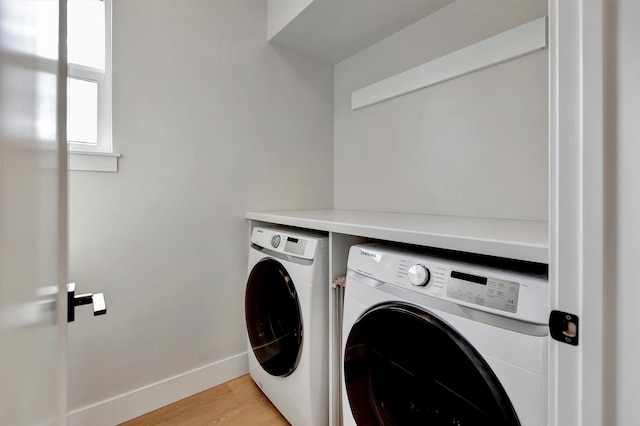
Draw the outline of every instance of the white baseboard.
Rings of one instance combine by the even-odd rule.
[[[187,372],[92,405],[71,411],[68,417],[68,426],[112,426],[129,420],[235,378],[248,373],[248,356],[245,352]]]

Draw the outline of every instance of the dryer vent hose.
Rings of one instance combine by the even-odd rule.
[[[344,295],[346,283],[346,275],[335,277],[332,281],[334,314],[333,323],[334,321],[334,343],[336,346],[333,356],[335,361],[336,369],[333,375],[335,379],[334,392],[336,402],[337,420],[336,424],[340,425],[342,421],[341,413],[342,411],[342,394],[340,385],[342,381],[342,331],[343,317]]]
[[[346,275],[342,275],[342,276],[335,277],[332,281],[332,287],[334,288],[341,287],[345,287],[346,285]]]

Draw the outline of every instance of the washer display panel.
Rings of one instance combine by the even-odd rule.
[[[247,329],[250,342],[254,355],[265,371],[274,376],[288,376],[295,370],[298,364],[302,348],[302,317],[297,293],[292,279],[282,264],[273,259],[263,259],[253,267],[248,279],[245,297],[245,315]]]
[[[478,352],[456,331],[438,317],[415,305],[394,302],[377,305],[369,310],[354,324],[347,339],[344,356],[344,372],[348,401],[357,425],[471,425],[516,426],[520,424],[509,398],[491,369]]]

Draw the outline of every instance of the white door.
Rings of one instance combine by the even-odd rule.
[[[66,288],[67,242],[66,93],[66,53],[58,54],[59,28],[66,28],[65,0],[0,0],[0,299],[0,425],[66,425]]]

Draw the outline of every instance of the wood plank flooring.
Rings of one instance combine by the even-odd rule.
[[[289,424],[254,383],[248,374],[217,386],[124,423],[120,426],[148,426],[155,425],[194,426],[213,425],[231,426],[276,425],[289,426]]]

